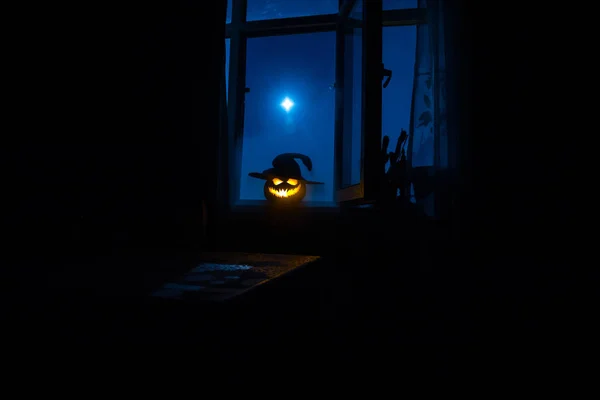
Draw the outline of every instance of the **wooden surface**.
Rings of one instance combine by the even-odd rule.
[[[202,261],[196,266],[184,274],[168,282],[159,289],[153,292],[152,297],[177,300],[206,301],[222,301],[230,299],[258,286],[263,284],[319,259],[318,256],[247,253],[207,253],[202,256]]]

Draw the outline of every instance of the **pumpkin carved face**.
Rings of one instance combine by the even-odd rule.
[[[264,193],[266,200],[289,203],[295,203],[300,201],[306,196],[306,187],[302,181],[296,179],[283,177],[273,177],[265,181],[264,188]]]
[[[262,173],[254,172],[247,174],[251,177],[265,180],[264,189],[264,195],[268,202],[276,204],[294,204],[298,203],[306,196],[306,184],[324,184],[321,182],[310,181],[302,178],[300,166],[294,159],[300,159],[308,170],[312,171],[312,162],[309,156],[297,153],[284,153],[275,157],[272,162],[273,168],[265,170]]]

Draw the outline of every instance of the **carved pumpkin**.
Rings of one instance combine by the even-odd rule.
[[[302,177],[299,164],[294,160],[299,158],[310,172],[312,169],[312,160],[307,156],[296,153],[284,153],[275,157],[272,163],[273,167],[260,173],[254,172],[248,175],[252,177],[265,180],[264,189],[264,196],[270,202],[278,204],[295,204],[301,201],[305,197],[307,189],[306,184],[323,184],[323,182],[308,181]]]

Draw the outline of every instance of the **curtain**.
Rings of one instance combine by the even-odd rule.
[[[428,23],[417,26],[417,38],[411,118],[409,152],[409,157],[412,167],[428,167],[443,168],[448,166],[446,108],[446,84],[443,12],[444,0],[419,0],[418,7],[428,9]]]
[[[408,158],[414,185],[413,191],[417,202],[427,202],[426,210],[427,214],[433,215],[432,193],[434,188],[434,177],[438,171],[449,168],[449,155],[446,110],[446,72],[444,26],[444,0],[419,0],[418,7],[427,9],[427,24],[417,25],[417,36],[411,116],[409,131]]]

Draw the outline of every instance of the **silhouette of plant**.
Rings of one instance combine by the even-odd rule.
[[[388,152],[388,148],[390,139],[386,134],[383,138],[381,151],[382,165],[384,179],[382,191],[385,199],[390,200],[395,200],[397,196],[398,191],[400,191],[400,198],[405,199],[408,195],[408,176],[406,156],[406,148],[408,136],[406,131],[402,128],[394,152]],[[390,163],[386,173],[385,167],[388,162]]]

